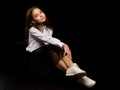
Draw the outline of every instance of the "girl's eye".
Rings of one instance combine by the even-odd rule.
[[[41,14],[42,12],[43,11],[38,12]]]
[[[40,15],[36,14],[35,17],[36,18]]]

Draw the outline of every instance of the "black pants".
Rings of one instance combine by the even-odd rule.
[[[43,75],[49,72],[51,72],[49,71],[55,67],[53,61],[52,59],[51,61],[52,57],[51,59],[51,54],[49,53],[54,52],[59,56],[62,56],[64,51],[64,50],[59,47],[52,45],[46,45],[37,49],[32,52],[26,52],[26,60],[25,60],[27,67],[30,72],[35,73],[42,74]]]

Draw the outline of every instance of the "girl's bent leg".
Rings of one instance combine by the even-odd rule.
[[[73,64],[73,62],[68,55],[67,55],[62,58],[62,59],[64,63],[65,63],[68,68],[72,66]]]
[[[68,57],[70,56],[66,56],[62,57],[58,56],[55,52],[52,52],[51,55],[54,62],[57,67],[63,71],[66,72],[66,76],[74,76],[75,75],[84,76],[86,73],[84,70],[80,69],[78,65],[76,63],[72,63],[74,62]]]
[[[54,62],[55,66],[59,68],[61,70],[65,72],[66,72],[67,68],[66,64],[64,63],[62,59],[60,59],[60,57],[54,52],[52,52],[51,55],[52,59]]]
[[[86,75],[86,72],[84,70],[80,69],[80,68],[77,64],[72,61],[68,55],[67,55],[62,58],[62,59],[65,64],[66,65],[68,69],[66,71],[66,76],[73,76],[74,75],[81,76],[81,77]]]

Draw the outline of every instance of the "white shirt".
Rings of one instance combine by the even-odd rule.
[[[59,46],[61,49],[64,43],[59,40],[59,39],[52,37],[53,31],[48,28],[45,26],[43,28],[43,32],[39,31],[37,28],[33,27],[32,26],[29,30],[28,45],[26,48],[26,51],[30,52],[34,51],[34,50],[39,48],[44,45],[50,44],[58,46]]]

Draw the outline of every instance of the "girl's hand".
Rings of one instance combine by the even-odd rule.
[[[63,45],[64,52],[64,56],[67,55],[72,59],[71,51],[68,45],[66,44]]]

